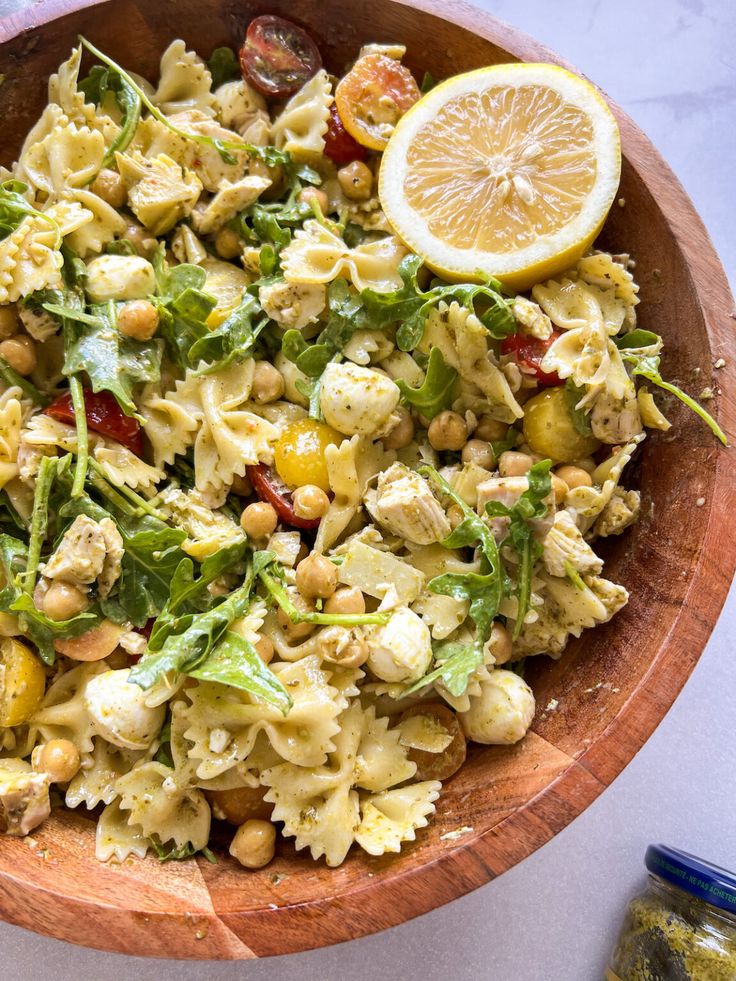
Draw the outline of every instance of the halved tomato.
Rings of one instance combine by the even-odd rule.
[[[349,134],[360,144],[373,150],[383,150],[401,117],[422,95],[410,71],[395,59],[382,54],[367,54],[360,58],[339,83],[335,92],[335,101],[341,120]]]
[[[368,156],[368,150],[356,141],[346,130],[335,105],[333,101],[330,107],[330,113],[327,131],[325,135],[325,155],[339,166],[358,160],[363,162]]]
[[[255,18],[249,24],[243,46],[240,51],[240,65],[243,76],[254,88],[265,96],[277,99],[287,98],[293,94],[322,67],[322,59],[316,44],[304,30],[288,20],[272,15],[264,15]]]
[[[140,425],[136,419],[126,416],[111,393],[104,391],[96,393],[86,389],[83,391],[86,418],[89,429],[114,440],[127,448],[140,457],[143,453],[143,443]],[[59,421],[69,425],[75,425],[75,416],[70,392],[65,392],[44,409],[44,413]]]
[[[522,372],[533,375],[540,386],[545,387],[562,385],[562,382],[556,372],[548,373],[541,370],[541,363],[552,343],[560,336],[559,332],[553,332],[551,336],[545,340],[519,334],[510,335],[504,339],[501,346],[502,353],[513,355]]]

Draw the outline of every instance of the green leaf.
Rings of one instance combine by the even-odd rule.
[[[214,49],[207,64],[209,70],[212,77],[212,90],[216,90],[223,84],[240,76],[239,64],[233,49],[227,46],[222,46]]]
[[[548,508],[546,501],[551,492],[551,482],[550,471],[552,464],[551,460],[543,460],[533,465],[527,475],[528,481],[528,489],[522,493],[518,501],[510,508],[498,502],[490,502],[486,504],[486,513],[492,517],[509,517],[508,533],[502,545],[509,543],[517,553],[519,564],[515,591],[518,606],[513,640],[517,639],[523,627],[524,619],[529,609],[531,595],[533,568],[542,552],[542,547],[535,537],[535,530],[531,522],[546,515]]]
[[[157,278],[157,295],[151,299],[158,311],[160,320],[159,333],[163,338],[169,358],[183,371],[195,365],[190,352],[199,341],[205,340],[210,333],[206,321],[216,304],[216,299],[203,291],[206,279],[206,271],[197,265],[184,263],[167,270],[162,247],[152,256]]]
[[[586,589],[586,585],[582,578],[570,561],[566,559],[564,562],[564,568],[566,576],[573,585],[575,585],[578,590],[582,591]]]
[[[471,675],[483,662],[483,647],[476,644],[465,644],[457,642],[447,642],[436,647],[434,652],[436,667],[405,691],[404,696],[410,695],[440,680],[444,683],[450,693],[459,697],[465,693]]]
[[[618,337],[614,337],[614,342],[619,349],[636,349],[649,347],[661,343],[662,339],[658,334],[644,329],[636,329]]]
[[[431,420],[452,403],[456,387],[457,371],[446,363],[439,348],[435,347],[431,350],[424,381],[420,387],[412,388],[402,379],[398,379],[396,383],[401,391],[403,401]]]
[[[677,386],[664,380],[659,372],[660,356],[639,356],[630,351],[622,351],[622,358],[624,362],[632,366],[631,376],[641,376],[666,391],[674,395],[702,419],[724,446],[728,446],[728,438],[715,419],[700,405],[690,396]]]
[[[364,326],[361,297],[351,291],[348,281],[340,277],[329,284],[327,295],[327,305],[329,314],[326,325],[313,344],[307,344],[298,331],[287,331],[283,338],[282,351],[287,358],[295,363],[300,370],[310,378],[319,378],[330,361],[340,354],[356,330]]]
[[[58,225],[53,218],[37,210],[23,197],[28,190],[28,185],[15,179],[9,179],[0,183],[0,239],[4,239],[19,227],[25,217],[32,216],[41,219],[49,224],[57,232],[57,240],[54,247],[58,248],[61,243],[61,238]]]
[[[49,499],[60,461],[58,457],[43,457],[40,463],[35,485],[26,570],[22,577],[23,589],[32,595],[35,585],[42,547],[46,538],[48,527]]]
[[[25,378],[19,375],[5,360],[0,357],[0,378],[7,387],[16,387],[20,388],[24,395],[31,400],[37,405],[43,406],[47,404],[49,400],[29,381]]]
[[[188,842],[179,847],[173,840],[164,844],[154,837],[149,839],[150,844],[160,862],[162,863],[173,860],[178,861],[188,859],[198,854],[202,854],[211,864],[217,864],[217,859],[213,852],[206,846],[199,850],[194,848],[192,844]]]
[[[584,388],[578,387],[572,379],[568,378],[565,383],[564,390],[568,409],[575,428],[578,433],[583,436],[588,436],[592,435],[592,428],[589,416],[584,409],[580,409],[577,407],[580,400],[585,396],[586,392]]]
[[[286,716],[293,701],[277,677],[263,662],[250,642],[228,630],[208,657],[200,664],[186,673],[200,680],[216,682],[243,690],[260,700],[274,705]]]
[[[251,357],[255,343],[260,333],[266,325],[267,320],[255,298],[246,292],[243,296],[239,306],[233,310],[219,327],[203,336],[194,343],[188,353],[188,359],[194,366],[203,360],[208,366],[199,372],[204,374],[214,372]],[[260,323],[254,324],[254,319],[260,315]]]
[[[438,82],[429,71],[425,71],[420,88],[422,95],[424,95],[431,91],[438,83]]]

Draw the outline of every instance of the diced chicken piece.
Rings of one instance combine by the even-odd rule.
[[[106,254],[96,257],[87,263],[85,289],[90,300],[95,303],[102,303],[111,300],[129,300],[146,298],[156,290],[156,280],[153,267],[149,261],[139,256]]]
[[[195,230],[202,234],[210,234],[218,230],[229,221],[256,201],[260,195],[271,183],[269,178],[253,175],[232,183],[226,179],[222,180],[218,189],[213,198],[205,204],[198,204],[192,212],[192,222]]]
[[[25,837],[50,815],[49,778],[47,774],[34,772],[29,769],[4,770],[0,771],[0,832],[10,835]]]
[[[56,550],[41,571],[46,579],[59,580],[84,589],[97,580],[100,596],[107,596],[120,575],[124,550],[122,538],[114,522],[109,517],[98,522],[85,515],[78,515],[64,534]]]
[[[542,558],[544,566],[552,576],[565,577],[568,563],[579,574],[599,574],[603,567],[603,562],[593,551],[589,544],[585,541],[572,516],[567,510],[555,513],[553,525],[544,540]]]
[[[123,540],[115,523],[110,518],[104,518],[98,523],[103,535],[105,547],[105,555],[102,569],[98,577],[98,593],[103,598],[109,595],[110,591],[121,575],[124,550]]]
[[[166,514],[174,518],[177,524],[186,531],[188,537],[182,545],[183,550],[200,561],[223,548],[244,541],[245,536],[241,528],[227,515],[208,506],[201,492],[195,489],[184,491],[178,488],[170,487],[161,494],[159,499]]]
[[[19,305],[18,314],[28,334],[35,340],[39,342],[45,342],[59,331],[60,321],[43,309],[33,309]]]
[[[620,487],[616,487],[592,528],[592,536],[603,537],[620,534],[638,519],[640,508],[640,492],[633,490],[626,490]]]
[[[552,324],[550,318],[546,315],[538,304],[519,295],[514,301],[512,309],[515,318],[520,326],[522,334],[544,340],[549,339],[553,332]]]
[[[369,653],[367,664],[373,674],[380,679],[391,683],[416,681],[426,673],[432,660],[431,634],[428,627],[418,615],[409,609],[403,608],[393,613],[388,623],[366,631]]]
[[[375,370],[350,363],[329,363],[321,377],[320,404],[326,423],[346,435],[357,434],[376,438],[389,430],[394,422],[393,414],[400,398],[400,389],[389,377]]]
[[[306,284],[290,283],[282,280],[259,288],[259,301],[265,313],[272,319],[284,327],[295,329],[301,329],[316,321],[326,306],[326,287],[321,284]]]
[[[486,517],[485,505],[491,501],[496,501],[511,509],[518,501],[521,496],[528,488],[528,480],[526,476],[510,476],[506,477],[491,478],[477,486],[477,509],[480,516]],[[543,518],[533,519],[531,523],[535,530],[535,537],[542,542],[552,526],[555,511],[553,494],[551,492],[547,502],[547,513]],[[501,541],[506,535],[509,519],[501,517],[496,517],[487,519],[497,541]]]
[[[428,482],[421,476],[400,463],[393,463],[388,470],[379,475],[377,487],[366,492],[364,502],[368,511],[377,522],[394,534],[414,544],[427,545],[447,538],[452,530],[443,508],[432,492]]]
[[[177,222],[191,213],[202,191],[202,183],[196,175],[182,166],[166,154],[161,153],[150,159],[145,158],[139,153],[131,155],[117,154],[118,170],[129,186],[128,197],[129,205],[136,216],[153,235],[160,236],[170,230]]]
[[[215,103],[214,108],[223,126],[236,131],[242,135],[252,124],[265,116],[268,120],[267,105],[264,98],[243,79],[239,79],[225,83],[218,87],[214,94]]]
[[[590,415],[590,422],[593,435],[602,442],[613,445],[626,443],[642,432],[643,428],[637,399],[633,390],[632,393],[619,399],[606,392],[602,392],[596,399]]]

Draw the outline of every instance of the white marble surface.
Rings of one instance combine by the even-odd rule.
[[[732,868],[736,867],[733,734],[736,730],[736,661],[732,635],[736,625],[736,590],[732,589],[729,603],[692,678],[659,729],[611,788],[563,833],[505,876],[452,904],[393,930],[334,948],[261,962],[240,964],[152,962],[76,948],[0,924],[1,975],[20,981],[94,981],[113,976],[119,981],[225,981],[245,977],[257,981],[372,981],[377,978],[429,981],[452,978],[456,981],[592,981],[600,976],[626,900],[642,883],[642,858],[647,842],[660,840],[694,851]],[[733,283],[736,247],[732,224],[736,185],[736,4],[729,0],[482,0],[475,1],[559,52],[602,86],[641,125],[673,166],[705,220]],[[0,0],[0,12],[12,7]]]

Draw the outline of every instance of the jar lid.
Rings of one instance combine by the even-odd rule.
[[[660,844],[653,844],[648,847],[645,857],[645,864],[649,871],[694,896],[731,913],[736,913],[736,875],[726,870],[685,852]]]

